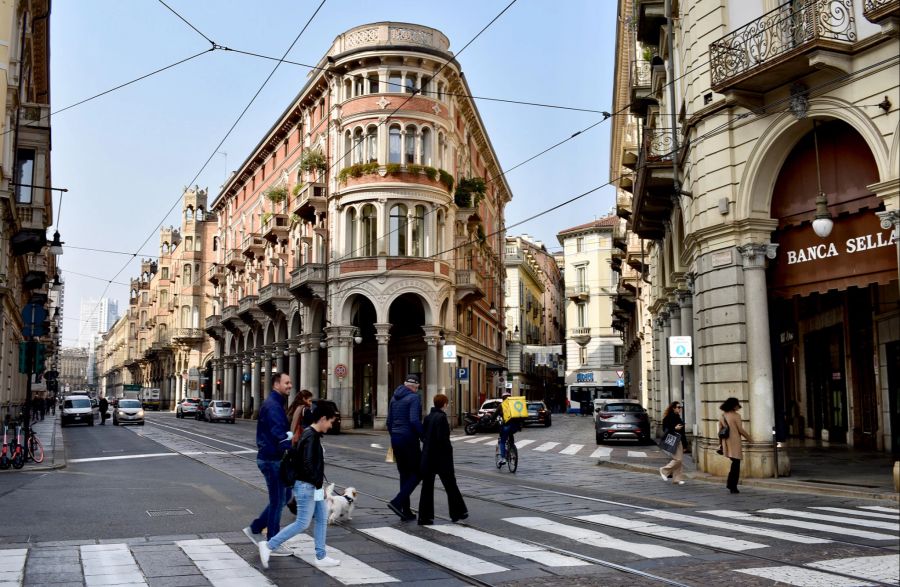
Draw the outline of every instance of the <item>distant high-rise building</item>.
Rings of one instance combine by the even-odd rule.
[[[99,299],[82,299],[80,307],[80,324],[78,340],[78,347],[88,348],[92,346],[95,334],[107,331],[118,318],[118,302],[105,298]]]

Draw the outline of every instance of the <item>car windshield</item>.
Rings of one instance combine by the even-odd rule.
[[[82,399],[65,400],[64,407],[67,408],[90,408],[91,404],[90,400],[86,398]]]
[[[644,411],[643,407],[637,404],[607,404],[603,411],[610,412],[633,413],[639,413]]]
[[[216,402],[214,405],[219,408],[228,408],[232,407],[230,402],[225,402],[219,401],[221,402]]]
[[[140,401],[131,399],[123,399],[118,401],[118,406],[121,408],[140,408],[141,406]]]
[[[483,403],[482,409],[488,410],[489,409],[495,409],[499,406],[501,402],[499,401],[491,401],[484,404]]]
[[[543,404],[541,403],[528,403],[527,405],[527,409],[530,410],[539,410],[544,408]]]
[[[186,403],[199,404],[201,400],[188,398],[183,401]]]

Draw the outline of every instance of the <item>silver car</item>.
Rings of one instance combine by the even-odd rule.
[[[113,424],[117,426],[121,424],[133,423],[134,424],[144,425],[144,411],[140,400],[134,399],[119,399],[116,406],[113,411]]]
[[[211,400],[206,409],[205,419],[210,422],[222,421],[226,421],[232,424],[235,424],[235,411],[230,401],[216,400]]]

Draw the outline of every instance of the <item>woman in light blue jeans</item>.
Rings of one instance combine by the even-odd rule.
[[[268,541],[269,550],[276,550],[286,541],[305,531],[314,517],[315,523],[313,534],[317,559],[323,559],[327,556],[325,546],[326,540],[327,518],[328,513],[325,500],[315,501],[316,488],[312,484],[298,480],[293,487],[293,492],[297,505],[297,515],[295,521],[289,525],[281,529],[277,535]]]

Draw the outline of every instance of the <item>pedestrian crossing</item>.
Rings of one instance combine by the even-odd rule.
[[[609,459],[615,450],[621,451],[621,455],[629,458],[646,459],[652,456],[648,451],[634,450],[627,450],[622,448],[601,446],[593,449],[588,445],[575,443],[547,442],[538,443],[535,439],[517,439],[515,443],[516,447],[521,450],[527,447],[536,452],[553,453],[571,456],[586,456],[590,458]],[[473,436],[461,435],[455,435],[450,438],[450,442],[487,446],[495,445],[498,439],[498,435],[477,435]]]
[[[409,569],[418,562],[425,568],[440,568],[474,578],[512,571],[526,574],[531,569],[583,569],[585,573],[597,568],[598,559],[640,568],[640,561],[671,560],[673,564],[709,554],[709,547],[738,554],[744,552],[777,560],[785,558],[784,542],[805,545],[828,545],[827,551],[839,552],[830,546],[833,541],[859,539],[883,547],[886,540],[898,542],[899,524],[877,516],[894,515],[893,509],[812,506],[804,508],[766,508],[748,512],[733,510],[632,510],[555,519],[538,516],[503,517],[489,531],[462,524],[415,525],[359,527],[359,533],[340,541],[341,550],[328,544],[328,555],[341,561],[341,566],[313,570],[343,585],[387,584],[410,581],[399,569]],[[312,537],[302,533],[284,544],[295,556],[276,560],[272,574],[261,571],[255,549],[248,549],[242,538],[230,543],[220,538],[173,540],[169,543],[182,552],[200,575],[214,587],[262,587],[298,583],[283,581],[294,568],[308,578],[315,557]],[[840,545],[843,558],[817,560],[801,565],[760,565],[760,559],[748,559],[741,566],[730,562],[727,571],[793,586],[899,584],[900,560],[896,553],[876,556],[848,557],[847,545]],[[85,587],[105,585],[145,586],[154,582],[145,576],[132,550],[140,540],[119,543],[83,545],[71,548],[77,552]],[[20,587],[37,583],[26,583],[30,550],[40,551],[41,544],[28,548],[0,549],[0,587]],[[665,575],[666,564],[653,563],[655,571]],[[734,575],[731,582],[742,583],[741,575]]]

